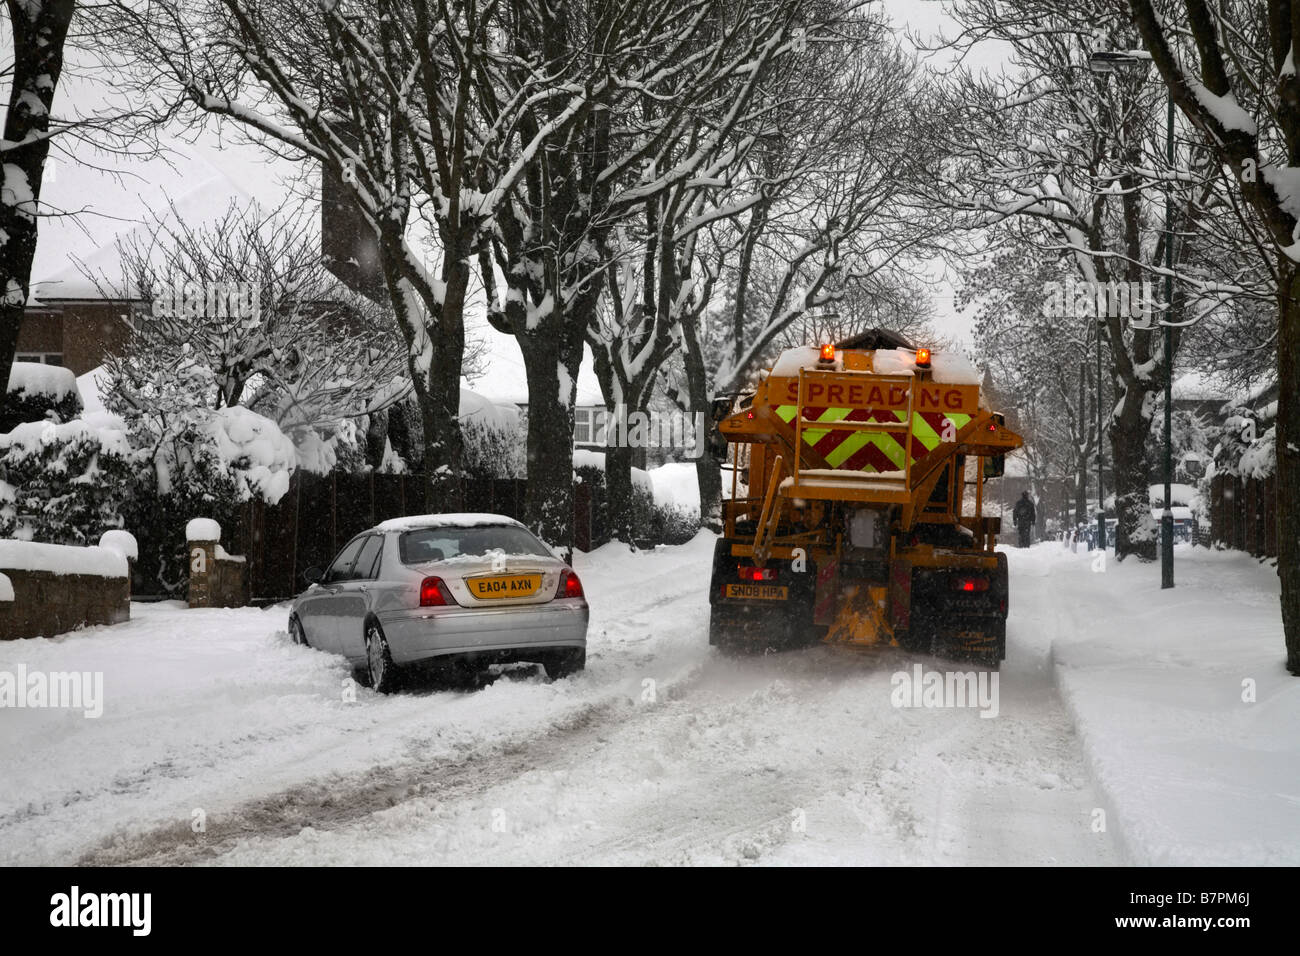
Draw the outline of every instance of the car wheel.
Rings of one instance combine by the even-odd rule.
[[[298,617],[296,615],[289,618],[289,634],[293,644],[304,646],[309,646],[304,630]]]
[[[393,661],[387,640],[378,624],[372,621],[366,628],[365,641],[367,665],[366,670],[370,687],[380,693],[391,693],[397,686],[400,671]]]
[[[552,653],[545,658],[543,664],[548,676],[554,681],[585,670],[585,648],[577,648],[558,651]]]

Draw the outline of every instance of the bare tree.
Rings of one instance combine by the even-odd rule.
[[[305,214],[232,206],[218,220],[200,224],[185,222],[175,211],[155,217],[153,228],[119,241],[122,277],[92,276],[106,297],[140,303],[133,311],[134,330],[121,353],[108,357],[106,368],[113,406],[132,419],[147,418],[155,423],[143,430],[159,440],[185,427],[185,404],[192,402],[191,415],[240,404],[274,421],[299,447],[301,457],[321,468],[330,464],[328,449],[339,438],[354,446],[356,424],[405,397],[411,391],[403,349],[390,314],[369,299],[346,288],[326,270],[311,219]]]
[[[1279,399],[1275,430],[1278,562],[1288,671],[1300,677],[1300,244],[1300,217],[1295,204],[1296,184],[1300,179],[1300,81],[1296,73],[1296,7],[1288,0],[1269,0],[1268,4],[1226,3],[1212,6],[1201,0],[1186,0],[1180,8],[1147,0],[1128,0],[1142,42],[1179,110],[1203,134],[1218,163],[1231,172],[1243,198],[1267,236],[1276,271],[1277,367]]]

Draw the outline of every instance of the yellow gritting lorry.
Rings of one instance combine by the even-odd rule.
[[[858,646],[888,645],[995,667],[1005,656],[1008,580],[1006,558],[994,550],[1001,519],[983,515],[983,480],[1002,475],[1005,452],[1022,446],[1021,437],[1005,427],[1003,416],[984,407],[978,374],[962,356],[914,347],[892,331],[873,329],[842,343],[785,350],[751,393],[717,399],[712,413],[721,437],[730,445],[732,498],[724,501],[725,532],[716,545],[712,572],[710,643],[728,649],[802,646],[818,642]]]

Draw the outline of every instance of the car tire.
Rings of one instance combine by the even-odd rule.
[[[548,676],[552,680],[558,680],[585,670],[585,648],[579,648],[553,652],[544,659],[543,664]]]
[[[389,694],[396,689],[400,681],[400,669],[393,661],[390,649],[382,630],[377,622],[372,621],[367,624],[365,633],[366,663],[366,674],[369,686],[378,693]]]
[[[293,644],[308,647],[310,646],[307,640],[305,632],[299,618],[296,615],[290,616],[288,628],[290,638]]]

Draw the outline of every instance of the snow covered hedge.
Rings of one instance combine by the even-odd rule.
[[[123,434],[115,430],[96,429],[77,419],[60,425],[51,421],[25,423],[0,436],[0,537],[32,539],[50,544],[93,544],[106,529],[121,528],[135,489],[136,459]]]
[[[21,423],[49,421],[60,423],[70,421],[78,415],[83,406],[76,385],[76,378],[70,369],[32,362],[14,362],[9,376],[4,411],[0,415],[0,432],[8,432]]]
[[[634,533],[639,541],[655,544],[682,544],[692,539],[700,528],[698,510],[656,501],[653,484],[648,473],[641,469],[632,468],[632,479],[634,502]],[[605,457],[603,453],[582,449],[574,451],[574,480],[591,488],[593,508],[592,535],[593,545],[605,544],[610,539],[610,533],[605,516],[606,485],[605,478]]]

